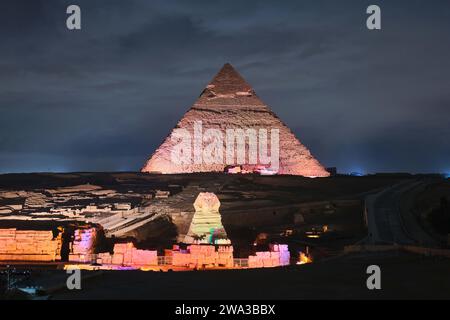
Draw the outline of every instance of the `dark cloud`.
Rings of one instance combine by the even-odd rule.
[[[343,171],[450,171],[449,137],[450,97],[449,55],[450,2],[446,1],[377,1],[382,8],[382,31],[370,32],[365,27],[367,1],[154,1],[122,0],[92,1],[2,0],[0,9],[0,172],[101,170],[138,170],[148,156],[161,142],[224,62],[232,62],[254,87],[257,92],[326,166],[336,166]],[[65,8],[74,2],[82,7],[82,31],[72,32],[65,28]]]

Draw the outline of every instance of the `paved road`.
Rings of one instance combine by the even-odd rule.
[[[369,235],[367,241],[373,244],[390,244],[423,245],[432,246],[435,244],[434,240],[425,233],[418,223],[416,219],[411,212],[403,210],[403,215],[402,217],[401,199],[402,195],[421,187],[425,182],[418,180],[408,180],[397,184],[391,187],[387,188],[376,194],[367,196],[366,201],[367,215]]]

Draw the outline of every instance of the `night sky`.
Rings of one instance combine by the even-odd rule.
[[[324,166],[336,166],[340,172],[387,172],[398,171],[421,172],[450,172],[450,1],[218,1],[89,0],[83,1],[27,0],[0,0],[0,172],[69,171],[137,171],[193,103],[205,86],[225,62],[231,62],[254,88],[256,92],[294,132]],[[69,31],[66,27],[66,6],[77,3],[82,9],[82,31]],[[382,31],[369,31],[366,27],[366,7],[377,3],[382,9]]]

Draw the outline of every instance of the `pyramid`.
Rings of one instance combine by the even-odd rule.
[[[275,173],[279,174],[298,175],[310,177],[325,177],[330,175],[319,162],[313,157],[308,149],[297,139],[292,131],[262,102],[253,89],[231,65],[227,62],[202,92],[196,102],[185,114],[162,144],[154,153],[146,163],[141,171],[167,174],[205,172],[223,172],[228,165],[242,166],[248,173],[263,168],[270,169],[273,163],[278,162]],[[266,132],[266,140],[261,139],[265,136],[258,136],[260,141],[252,145],[258,147],[257,151],[253,150],[249,139],[244,137],[246,155],[244,160],[237,155],[237,141],[235,154],[231,150],[232,162],[227,156],[227,152],[216,148],[222,144],[226,150],[227,134],[230,129],[260,133],[261,130]],[[203,133],[210,129],[222,134],[224,138],[215,149],[208,148],[220,156],[223,151],[223,161],[211,163],[198,158],[195,154],[196,150],[204,150],[211,142],[204,138],[206,136],[195,136],[195,130],[200,126]],[[194,139],[186,144],[188,148],[185,154],[190,153],[192,161],[174,161],[174,150],[180,142],[175,133],[184,128]],[[262,158],[259,152],[263,152],[264,148],[258,143],[262,141],[267,141],[265,152],[268,157],[273,156],[272,164],[267,164],[267,159]],[[251,161],[250,153],[254,155],[256,160]],[[271,140],[278,136],[278,140]],[[239,140],[229,140],[234,142]]]

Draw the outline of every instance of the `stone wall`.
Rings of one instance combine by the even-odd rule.
[[[53,232],[50,230],[18,230],[14,228],[9,229],[0,229],[0,260],[5,261],[55,261],[61,259],[60,255],[61,251],[62,239],[60,232],[56,238],[53,237]]]
[[[102,264],[108,264],[128,266],[134,267],[138,267],[154,265],[158,265],[157,251],[149,250],[144,250],[136,249],[132,243],[122,243],[114,245],[113,254],[107,253],[99,253],[97,256],[97,263]]]
[[[233,268],[233,246],[218,246],[216,251],[216,247],[211,245],[189,245],[186,251],[172,251],[172,263],[174,266],[195,267],[199,268],[206,267],[222,267]]]
[[[96,228],[89,228],[87,229],[76,229],[74,232],[74,237],[73,241],[70,245],[70,249],[69,260],[71,262],[91,262],[94,254],[96,238],[97,236],[97,232]]]
[[[290,254],[288,250],[288,245],[283,244],[281,245],[271,245],[270,250],[271,251],[257,252],[255,256],[249,256],[248,261],[248,267],[251,268],[274,267],[289,265],[290,263]]]

